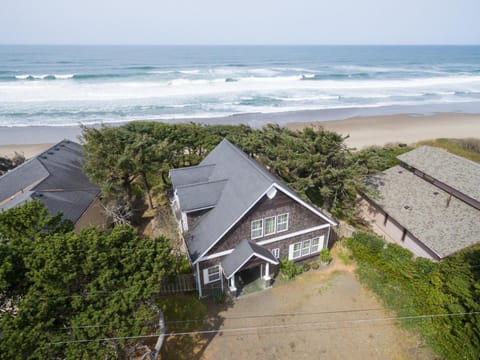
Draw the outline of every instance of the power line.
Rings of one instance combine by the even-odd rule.
[[[384,311],[386,308],[381,307],[377,308],[353,309],[313,312],[282,313],[272,314],[246,315],[242,315],[223,318],[223,320],[233,320],[250,319],[263,318],[286,317],[302,316],[323,315],[333,314],[350,313],[354,313],[372,311]],[[78,326],[66,327],[59,328],[59,330],[80,329],[86,328],[109,327],[119,327],[123,325],[117,324],[99,324],[97,325],[82,325]],[[201,322],[205,322],[211,318],[207,318],[176,320],[164,321],[168,324],[186,323]],[[458,304],[453,304],[430,304],[430,306],[436,306],[438,307],[443,306],[460,305]],[[414,308],[414,305],[400,307],[399,309],[405,309]],[[141,319],[144,320],[150,320],[148,319]]]
[[[390,317],[366,319],[344,320],[317,322],[309,322],[288,324],[261,326],[245,327],[221,329],[194,331],[186,332],[168,333],[164,335],[167,336],[205,335],[209,334],[226,333],[263,330],[282,329],[300,327],[312,327],[322,325],[345,323],[355,324],[360,323],[376,322],[396,320],[407,320],[431,318],[435,318],[459,316],[476,315],[480,314],[480,310],[479,312],[450,313],[444,314],[427,314],[410,316],[396,317]],[[85,343],[99,341],[97,342],[116,340],[129,340],[143,338],[151,338],[158,337],[158,335],[139,335],[137,336],[115,337],[92,339],[73,340],[51,343],[51,345],[59,345],[75,343]],[[336,328],[327,328],[321,330],[333,330]]]

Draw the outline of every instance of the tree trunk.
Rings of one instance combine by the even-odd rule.
[[[153,209],[153,203],[152,198],[150,192],[150,186],[148,182],[146,174],[143,172],[141,172],[141,174],[144,184],[146,192],[148,204],[150,210]]]

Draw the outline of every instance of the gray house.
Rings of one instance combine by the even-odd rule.
[[[63,140],[42,153],[6,173],[0,177],[0,212],[34,199],[40,200],[47,208],[52,215],[62,212],[64,218],[72,221],[77,229],[92,225],[103,225],[105,221],[98,199],[100,192],[99,187],[91,183],[83,172],[81,167],[82,155],[81,145],[68,140]]]
[[[370,178],[369,182],[379,193],[378,197],[364,195],[361,204],[365,218],[369,221],[375,231],[389,241],[394,242],[412,251],[415,255],[434,260],[439,260],[460,250],[480,242],[480,165],[476,163],[433,147],[423,146],[397,157],[402,163],[385,171],[380,175]]]
[[[304,201],[263,167],[228,141],[224,140],[197,166],[175,169],[170,171],[174,192],[172,204],[195,275],[200,296],[204,296],[212,293],[229,291],[235,293],[240,286],[250,280],[262,277],[268,284],[281,259],[301,261],[315,255],[328,246],[331,225],[336,225],[335,221],[310,204]]]

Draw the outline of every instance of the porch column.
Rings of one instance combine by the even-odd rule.
[[[270,272],[269,269],[269,264],[270,263],[266,262],[265,270],[265,274],[264,279],[265,280],[267,281],[271,279],[269,272]]]
[[[230,278],[230,282],[229,289],[233,292],[237,290],[235,286],[235,275],[234,275]]]

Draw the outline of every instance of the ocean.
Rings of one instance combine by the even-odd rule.
[[[0,126],[18,127],[39,125],[58,126],[119,122],[150,119],[172,121],[191,119],[197,121],[209,118],[222,118],[226,122],[236,122],[230,115],[286,112],[309,110],[324,111],[336,118],[367,114],[437,112],[480,112],[480,46],[8,46],[0,46]]]

